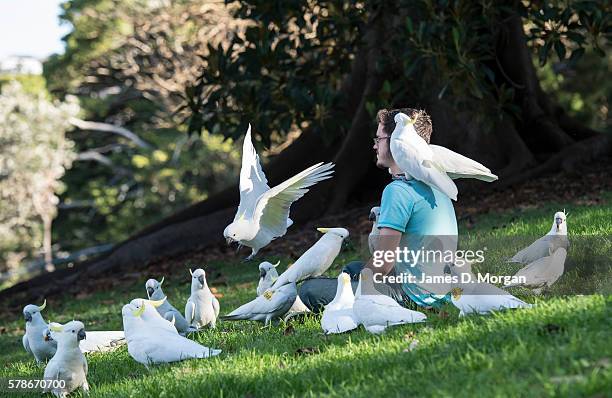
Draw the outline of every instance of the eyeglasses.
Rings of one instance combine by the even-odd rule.
[[[386,136],[382,137],[374,137],[373,140],[374,144],[377,145],[378,145],[380,141],[386,139],[390,138],[390,136]]]

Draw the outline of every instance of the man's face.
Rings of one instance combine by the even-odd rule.
[[[383,124],[379,123],[376,135],[378,142],[375,142],[373,148],[376,152],[377,157],[376,162],[377,167],[382,168],[388,168],[392,166],[393,160],[390,150],[389,141],[391,137],[383,132]]]

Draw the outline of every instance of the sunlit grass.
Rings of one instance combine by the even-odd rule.
[[[123,347],[112,353],[88,355],[91,397],[288,396],[453,396],[605,396],[612,388],[611,356],[612,300],[609,290],[610,279],[580,274],[576,268],[569,270],[545,296],[535,296],[524,290],[513,291],[537,306],[531,309],[460,318],[456,309],[448,305],[441,313],[428,313],[429,321],[423,325],[408,325],[389,329],[383,336],[374,336],[361,329],[347,334],[324,337],[316,315],[293,325],[293,331],[285,333],[285,324],[268,328],[252,322],[219,322],[217,330],[205,330],[192,337],[200,343],[224,350],[219,357],[158,366],[149,370],[134,361]],[[460,246],[470,248],[498,241],[503,242],[489,249],[481,271],[516,271],[517,265],[506,265],[504,260],[518,250],[526,236],[540,237],[549,230],[557,204],[545,204],[540,208],[489,214],[478,218],[471,230],[462,224]],[[121,328],[120,307],[133,298],[145,296],[144,279],[137,284],[120,286],[110,292],[97,292],[80,300],[70,297],[49,300],[44,318],[61,322],[76,319],[82,320],[89,330],[115,330]],[[609,260],[612,208],[608,200],[598,207],[576,206],[570,210],[568,222],[572,244],[568,261],[577,264],[587,252]],[[6,332],[0,336],[0,377],[41,378],[43,370],[21,347],[23,319],[3,319]],[[228,285],[211,283],[221,294],[221,313],[226,313],[254,297],[258,272],[256,266],[233,259],[225,263],[215,262],[207,265],[220,270],[229,281]],[[166,277],[164,288],[171,302],[180,310],[189,294],[189,275],[182,269]],[[577,277],[602,294],[582,296],[558,296],[572,287]],[[343,264],[358,257],[356,246],[348,245],[351,249],[341,254],[328,274],[335,275]],[[608,244],[583,246],[587,238]],[[419,344],[411,351],[406,349],[414,338]],[[298,353],[308,347],[307,353]]]

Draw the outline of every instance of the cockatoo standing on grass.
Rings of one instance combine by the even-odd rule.
[[[420,312],[407,309],[401,306],[392,298],[376,291],[373,284],[373,273],[371,269],[365,268],[361,273],[353,307],[354,316],[357,323],[363,325],[368,332],[378,334],[384,332],[387,327],[402,324],[423,322],[427,319],[426,315]]]
[[[23,346],[27,352],[33,355],[38,363],[46,361],[53,357],[56,352],[57,346],[57,342],[44,338],[44,331],[49,327],[40,313],[46,308],[46,299],[41,306],[30,304],[24,307],[23,312],[24,318],[26,322],[26,332],[22,339]]]
[[[414,178],[440,191],[450,198],[456,201],[458,191],[453,179],[464,178],[472,178],[489,182],[497,180],[497,176],[491,173],[489,169],[475,161],[448,149],[437,145],[429,145],[423,138],[419,136],[414,127],[418,115],[413,119],[403,113],[398,113],[394,118],[396,126],[391,135],[390,148],[393,158],[407,178]]]
[[[123,324],[129,352],[133,359],[147,367],[152,364],[175,362],[189,359],[204,358],[217,355],[222,351],[203,346],[178,334],[176,330],[172,331],[160,328],[158,322],[147,320],[143,315],[150,306],[145,299],[140,307],[127,303],[122,309]],[[153,311],[162,321],[167,322],[154,309]]]
[[[355,299],[352,289],[350,276],[346,273],[342,272],[338,277],[338,283],[336,293],[334,298],[330,303],[325,306],[321,320],[321,326],[326,334],[330,334],[343,333],[354,329],[358,326],[353,313],[353,307]]]
[[[333,163],[319,163],[312,166],[272,188],[268,187],[267,180],[260,164],[259,159],[251,140],[251,129],[250,124],[243,145],[243,153],[239,187],[240,191],[240,203],[233,222],[224,229],[224,236],[228,243],[237,242],[252,249],[252,253],[245,260],[250,260],[259,250],[267,245],[273,240],[284,235],[287,229],[292,223],[289,217],[290,206],[307,192],[309,187],[323,180],[331,178]]]
[[[44,392],[49,392],[58,397],[65,397],[74,390],[80,387],[86,394],[89,390],[89,386],[86,378],[88,371],[88,366],[86,358],[79,348],[79,342],[86,339],[86,335],[83,323],[78,321],[72,321],[63,325],[54,322],[50,323],[48,327],[51,339],[57,343],[57,351],[48,363],[44,372],[44,380],[52,380],[63,381],[63,388],[53,386]]]
[[[533,289],[534,293],[539,294],[545,287],[549,287],[553,284],[563,275],[564,269],[564,264],[568,253],[564,247],[558,247],[552,255],[543,257],[531,263],[517,272],[515,277],[525,277],[525,282],[510,283],[505,285],[505,287],[518,286],[525,286]]]
[[[278,278],[279,276],[278,272],[276,268],[280,263],[280,261],[275,264],[265,261],[259,264],[260,277],[256,292],[258,296],[262,295],[265,291],[271,287]]]
[[[200,268],[190,273],[192,277],[191,288],[191,294],[185,306],[185,317],[187,321],[193,328],[198,329],[208,325],[214,329],[216,326],[216,322],[220,309],[219,301],[213,294],[208,286],[206,279],[206,274],[204,270]]]
[[[567,237],[568,232],[565,212],[555,212],[554,219],[550,231],[544,236],[534,242],[529,246],[523,249],[516,254],[508,261],[528,264],[547,256],[551,256],[559,247],[561,247],[567,250],[569,247],[569,241]]]
[[[344,228],[317,228],[318,231],[324,233],[322,237],[296,260],[289,268],[279,276],[270,290],[273,290],[288,283],[293,282],[297,283],[306,279],[322,275],[331,265],[340,252],[343,241],[349,236],[349,232]]]
[[[378,218],[380,215],[380,207],[376,206],[370,210],[369,219],[372,223],[372,229],[368,237],[368,248],[372,256],[377,249],[379,242],[380,231],[378,228]]]
[[[163,276],[160,282],[154,279],[147,280],[145,286],[149,299],[156,301],[166,298],[161,305],[156,308],[158,313],[165,319],[172,323],[173,322],[178,332],[182,335],[184,335],[191,331],[195,331],[195,329],[191,328],[189,324],[182,314],[173,306],[168,301],[162,289],[162,285],[164,281]]]
[[[489,283],[479,282],[477,276],[473,274],[471,267],[471,263],[466,261],[465,265],[461,267],[455,266],[451,267],[451,275],[455,276],[461,283],[455,284],[451,291],[451,303],[460,310],[459,316],[463,316],[474,313],[479,314],[487,314],[493,311],[498,311],[507,309],[524,308],[529,308],[532,306],[507,292]]]
[[[272,322],[278,320],[287,313],[295,301],[297,296],[297,290],[295,282],[293,282],[280,287],[274,291],[266,291],[266,293],[239,307],[227,315],[219,317],[222,319],[230,321],[245,320],[259,321],[264,323],[264,325],[268,325]]]

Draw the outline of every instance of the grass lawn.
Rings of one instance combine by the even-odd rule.
[[[259,322],[218,322],[216,330],[205,330],[191,337],[203,344],[224,350],[219,357],[158,366],[148,370],[130,357],[125,346],[112,353],[88,355],[90,397],[287,396],[434,396],[438,397],[477,396],[558,396],[597,397],[612,396],[612,306],[610,262],[612,227],[612,195],[606,195],[604,203],[597,206],[574,204],[569,210],[568,222],[571,245],[566,265],[568,270],[551,291],[540,297],[520,289],[511,292],[536,305],[531,309],[460,318],[456,309],[450,305],[440,313],[428,313],[428,323],[391,328],[382,336],[372,335],[361,329],[343,335],[323,336],[317,317],[313,316],[287,329],[283,324],[263,329]],[[540,207],[483,215],[472,225],[460,224],[460,247],[469,248],[488,247],[486,261],[476,269],[502,274],[518,270],[518,265],[507,265],[504,261],[532,237],[539,237],[549,230],[554,212],[564,206],[559,203],[544,203]],[[146,297],[144,282],[148,278],[162,275],[145,275],[139,284],[120,286],[110,293],[100,291],[79,299],[72,296],[50,299],[43,315],[46,320],[64,322],[74,319],[84,321],[87,330],[118,330],[122,328],[121,306],[135,297]],[[44,370],[21,346],[24,322],[20,316],[0,321],[4,331],[0,336],[0,377],[41,378]],[[224,272],[230,285],[216,286],[221,294],[221,313],[225,314],[254,297],[258,275],[257,264],[243,264],[236,257],[227,262],[206,264]],[[164,289],[173,304],[181,310],[189,294],[190,277],[185,268],[165,277]],[[345,262],[360,257],[354,243],[342,253],[328,273],[335,277]],[[415,339],[419,342],[413,350],[407,348]],[[576,295],[581,290],[597,294]],[[1,391],[0,396],[19,396]],[[289,259],[281,259],[285,267]]]

